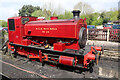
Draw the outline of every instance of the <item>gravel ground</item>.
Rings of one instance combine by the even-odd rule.
[[[112,42],[102,41],[90,40],[88,40],[86,44],[87,46],[87,44],[91,45],[95,44],[94,45],[98,46],[102,46],[106,49],[115,49],[120,50],[120,43],[116,42]]]
[[[113,59],[102,57],[99,63],[100,64],[96,66],[96,64],[93,68],[93,72],[91,74],[89,71],[85,71],[81,69],[82,70],[74,70],[73,68],[64,66],[58,68],[56,67],[52,67],[47,64],[46,65],[42,67],[42,64],[39,62],[34,61],[30,61],[26,62],[27,60],[28,59],[18,56],[17,59],[11,59],[11,57],[4,55],[3,54],[2,61],[3,61],[14,65],[20,68],[24,69],[28,71],[34,72],[41,75],[45,76],[49,78],[118,78],[118,73],[119,75],[118,71],[119,69],[118,65],[118,61],[117,59]],[[10,77],[11,78],[41,78],[41,76],[34,74],[28,73],[24,71],[18,69],[6,64],[2,63],[2,73]]]
[[[11,66],[7,66],[9,65],[3,63],[2,66],[3,67],[2,70],[2,74],[4,74],[8,76],[10,77],[8,78],[41,78],[39,76],[25,72],[15,68]]]
[[[1,33],[3,32],[0,32],[0,49],[2,46],[2,34]]]
[[[16,68],[7,64],[2,63],[2,71],[0,70],[1,74],[6,76],[10,78],[40,78],[44,77],[53,78],[118,78],[118,74],[120,74],[119,70],[120,70],[118,66],[120,65],[118,65],[119,61],[118,58],[113,59],[108,56],[106,59],[106,55],[104,56],[102,56],[101,61],[100,59],[99,65],[96,66],[96,64],[93,68],[93,72],[91,73],[88,71],[84,71],[83,69],[77,70],[72,69],[74,68],[63,66],[61,66],[57,68],[58,67],[52,67],[47,64],[46,65],[42,67],[42,64],[40,62],[32,61],[32,62],[30,61],[26,62],[27,60],[28,59],[18,56],[17,59],[11,59],[11,57],[4,55],[3,56],[0,50],[0,56],[1,60],[10,64],[14,65],[18,67]],[[92,41],[88,40],[87,43],[89,43],[91,46],[94,42],[94,45],[103,46],[106,48],[117,49],[120,44],[120,43],[109,42],[103,41]],[[29,71],[35,73],[37,74],[34,74],[20,70],[21,69],[23,69],[27,71]],[[0,40],[0,48],[1,46],[1,38]],[[21,68],[19,70],[18,68],[19,68]]]

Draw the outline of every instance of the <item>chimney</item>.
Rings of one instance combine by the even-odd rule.
[[[73,17],[74,19],[78,19],[79,18],[80,10],[73,10],[72,13],[73,13]]]

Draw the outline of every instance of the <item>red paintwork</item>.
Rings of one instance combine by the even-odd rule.
[[[30,45],[31,44],[31,40],[25,39],[23,39],[22,42],[22,44],[26,45]]]
[[[113,24],[105,24],[103,28],[104,29],[112,29]]]
[[[61,56],[59,58],[59,63],[62,64],[66,65],[73,66],[74,57]]]
[[[87,22],[86,24],[85,20],[81,19],[77,20],[72,19],[68,20],[55,20],[57,21],[53,20],[55,21],[49,20],[39,21],[35,21],[27,22],[29,23],[25,24],[24,30],[25,28],[25,36],[31,36],[46,37],[45,41],[46,40],[48,40],[49,43],[50,42],[52,41],[49,41],[51,39],[47,39],[47,38],[51,37],[54,38],[53,40],[57,41],[57,40],[54,39],[59,38],[60,38],[64,39],[63,38],[69,41],[70,39],[79,40],[79,32],[82,26],[83,27],[87,28]],[[68,46],[67,44],[66,48],[68,49],[72,49],[79,50],[80,48],[78,44],[78,41],[77,41],[72,44]],[[83,24],[84,22],[84,26]]]
[[[59,18],[57,16],[53,16],[49,18],[52,20],[55,20]]]
[[[25,31],[24,26],[25,25],[21,23],[21,18],[29,18],[30,21],[34,21],[38,18],[34,17],[13,17],[8,19],[14,19],[15,21],[15,31],[10,31],[8,26],[9,39],[9,42],[12,42],[18,44],[24,44],[22,42],[24,35],[25,37],[24,29]],[[9,27],[9,24],[8,25]]]
[[[64,51],[66,48],[65,47],[65,43],[57,42],[59,43],[54,43],[53,46],[54,46],[54,50],[60,51]]]
[[[82,26],[81,23],[82,25],[83,21],[81,18],[79,21],[76,21],[72,19],[70,20],[66,20],[60,21],[62,20],[58,21],[60,20],[54,21],[49,20],[45,21],[47,20],[41,21],[37,21],[29,22],[26,24],[25,25],[25,35],[28,36],[34,36],[49,37],[62,38],[66,38],[79,39],[79,34],[78,36],[79,31]],[[87,25],[85,21],[84,20],[85,26],[85,28],[87,28],[86,25]],[[28,35],[28,31],[31,31],[30,35],[29,33]]]
[[[48,40],[48,42],[53,43],[55,43],[56,42],[58,38],[60,38],[64,40],[69,42],[71,40],[69,39],[79,40],[79,32],[81,28],[82,27],[83,27],[87,28],[87,24],[85,20],[83,19],[73,20],[75,19],[65,20],[55,20],[57,21],[53,20],[54,21],[50,20],[37,21],[37,18],[35,17],[13,17],[8,19],[14,19],[15,21],[15,31],[10,31],[8,28],[9,32],[9,41],[12,42],[16,44],[29,45],[30,41],[29,41],[25,39],[24,38],[24,37],[31,36],[37,36],[32,39],[38,40],[42,42],[43,41]],[[66,45],[66,49],[72,49],[79,50],[80,48],[78,44],[78,41],[75,41],[74,43],[70,45]],[[27,24],[22,24],[21,22],[21,18],[29,18],[29,22],[25,23]],[[42,38],[36,38],[38,37],[44,37],[44,39],[40,40]],[[51,39],[46,39],[48,38],[51,37],[53,38],[52,42]],[[8,25],[9,27],[9,24]]]
[[[83,19],[78,19],[60,20],[44,20],[38,21],[36,17],[13,17],[8,19],[14,19],[15,23],[15,31],[10,31],[8,26],[9,38],[9,43],[13,42],[12,43],[21,45],[28,46],[32,44],[33,45],[41,45],[43,46],[47,44],[51,44],[49,45],[52,46],[54,51],[61,51],[61,52],[67,49],[79,50],[80,48],[78,43],[79,37],[79,32],[82,27],[83,27],[87,28],[87,24],[85,20]],[[60,54],[57,61],[55,56],[53,59],[51,56],[51,60],[57,62],[61,64],[72,66],[76,66],[77,64],[81,64],[85,67],[83,68],[87,68],[87,65],[93,60],[95,60],[95,54],[92,54],[93,48],[93,47],[90,48],[92,49],[81,58],[76,57],[78,56],[73,57],[61,55]],[[50,56],[46,54],[50,54],[49,53],[42,55],[43,52],[39,50],[39,51],[32,48],[25,48],[16,46],[12,46],[8,44],[8,48],[13,51],[16,51],[18,54],[27,56],[28,58],[32,59],[36,59],[36,58],[40,60],[40,62],[47,61],[49,61],[49,58]],[[21,21],[22,18],[29,18],[29,22],[22,24]],[[101,49],[101,47],[95,47],[96,50],[100,51]],[[69,43],[71,41],[74,40],[73,44]],[[63,41],[63,43],[62,42],[58,42],[59,40],[59,39]],[[29,40],[28,37],[31,37]],[[64,43],[65,42],[69,42],[68,43]],[[8,25],[9,27],[9,24]]]
[[[95,56],[99,54],[93,54],[91,53],[96,51],[92,48],[94,48],[96,47],[91,46],[91,50],[84,56],[84,68],[87,68],[87,65],[93,60],[95,60]],[[95,46],[97,47],[95,48],[100,50],[100,48],[102,52],[102,47],[99,47]],[[89,60],[89,61],[88,62],[88,60]]]
[[[98,51],[102,51],[102,47],[95,46],[95,49]]]
[[[112,25],[111,27],[103,27],[103,29],[112,29]]]
[[[88,58],[87,56],[88,60],[95,60],[95,55],[93,54],[89,54]]]
[[[39,49],[39,56],[40,58],[39,59],[41,63],[42,61],[42,53]]]
[[[42,62],[42,58],[44,58],[42,55],[42,53],[39,49],[39,55],[32,55],[34,54],[29,55],[29,58],[35,59],[39,59],[40,61],[41,62]]]

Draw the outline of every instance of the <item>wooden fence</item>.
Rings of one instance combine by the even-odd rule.
[[[120,29],[87,29],[87,39],[90,40],[97,40],[110,41],[120,42]]]

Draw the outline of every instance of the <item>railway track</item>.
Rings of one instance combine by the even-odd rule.
[[[115,59],[119,60],[120,58],[120,51],[116,50],[104,50],[104,54],[100,55],[103,57],[106,57],[112,59],[110,60]]]
[[[2,79],[5,80],[9,80],[10,78],[6,75],[2,73],[0,73],[0,76],[2,76],[2,78],[0,78],[2,80]]]
[[[22,71],[32,74],[40,76],[42,78],[49,78],[45,76],[32,71],[27,70],[16,66],[7,62],[0,60],[1,63],[11,66]],[[9,77],[8,76],[8,78],[9,78]]]
[[[30,60],[26,58],[18,55],[17,58],[11,58],[10,56],[6,55],[2,55],[5,60],[9,63],[16,66],[16,65],[21,68],[21,67],[26,70],[30,71],[35,72],[35,75],[39,75],[37,74],[45,76],[49,78],[98,78],[105,77],[98,74],[101,73],[98,71],[102,69],[100,68],[105,66],[103,65],[106,64],[104,65],[108,65],[104,67],[107,67],[108,70],[108,68],[113,69],[115,69],[115,67],[113,68],[111,68],[112,66],[111,67],[109,63],[113,64],[113,65],[117,65],[113,63],[118,63],[118,60],[116,56],[116,58],[112,57],[111,59],[109,55],[109,57],[106,57],[107,54],[104,54],[108,51],[104,51],[106,52],[101,56],[101,60],[99,65],[96,66],[96,64],[93,68],[93,71],[92,72],[84,70],[76,70],[70,67],[62,66],[62,67],[60,66],[57,70],[57,67],[52,67],[46,64],[45,66],[41,66],[43,65],[39,62],[35,61],[28,61]],[[9,61],[13,62],[15,64],[10,63]],[[108,63],[107,62],[107,61],[111,61]],[[111,56],[115,56],[113,55],[112,55]],[[7,57],[7,61],[6,59]]]
[[[64,74],[63,78],[64,78],[66,74],[63,73],[67,73],[67,78],[71,77],[70,76],[69,74],[72,73],[71,75],[74,77],[72,78],[80,77],[77,75],[81,75],[80,79],[81,78],[85,78],[86,75],[85,74],[90,72],[83,70],[78,71],[80,70],[72,69],[74,68],[65,66],[63,67],[59,66],[59,68],[55,67],[52,67],[47,64],[45,66],[41,66],[43,65],[39,62],[35,61],[30,62],[32,61],[28,61],[30,60],[24,57],[18,56],[16,57],[18,58],[12,58],[9,56],[3,55],[4,60],[7,56],[7,59],[11,59],[12,61],[18,65],[20,66],[18,68],[14,63],[14,65],[8,62],[5,62],[0,60],[0,62],[2,62],[9,65],[21,70],[29,73],[37,75],[42,76],[42,78],[48,78],[46,77],[51,78],[60,78],[60,76],[55,74],[59,72],[60,73],[62,74],[60,75]],[[31,70],[30,68],[25,68],[27,67],[31,67],[35,70]],[[95,73],[95,71],[92,75],[95,74],[93,75],[97,76]],[[77,74],[75,76],[73,74]],[[54,71],[54,73],[51,72]],[[43,69],[40,69],[41,68]]]

